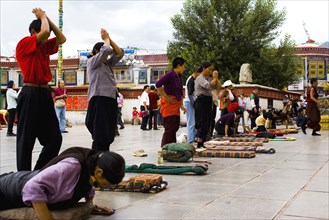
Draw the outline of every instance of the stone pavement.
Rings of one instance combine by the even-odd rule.
[[[95,203],[104,206],[114,207],[117,211],[113,216],[90,216],[88,220],[99,219],[281,219],[293,220],[302,219],[329,219],[329,187],[328,180],[329,176],[328,163],[329,156],[328,151],[329,131],[321,131],[322,137],[313,137],[308,129],[308,136],[301,133],[288,135],[297,138],[297,141],[275,142],[265,143],[266,147],[273,147],[277,150],[275,154],[257,154],[255,158],[249,159],[223,158],[201,158],[210,162],[208,173],[202,176],[194,175],[164,175],[164,180],[168,181],[168,188],[164,191],[157,194],[149,194],[126,192],[96,192]],[[120,131],[121,135],[117,137],[110,149],[120,154],[126,159],[126,164],[157,163],[157,152],[160,148],[160,142],[164,128],[156,131],[141,131],[138,126],[126,125],[125,129]],[[0,173],[15,170],[15,138],[6,136],[6,127],[0,133]],[[68,128],[69,134],[63,134],[63,141],[62,150],[72,146],[91,147],[91,137],[84,125]],[[134,157],[131,153],[140,147],[148,153],[148,157]],[[33,157],[34,163],[41,149],[40,144],[36,141]],[[166,165],[185,165],[183,164],[165,162]],[[125,178],[137,175],[129,172]],[[178,135],[187,129],[181,128],[178,132]]]

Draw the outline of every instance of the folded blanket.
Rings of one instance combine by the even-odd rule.
[[[195,155],[201,157],[218,157],[235,158],[251,158],[255,157],[255,151],[219,151],[207,150],[203,150],[205,151],[196,152]]]
[[[163,159],[172,162],[186,162],[192,158],[194,154],[195,150],[194,146],[192,144],[178,143],[171,143],[163,146],[162,149]]]

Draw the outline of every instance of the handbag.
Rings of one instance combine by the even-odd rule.
[[[55,102],[55,107],[59,108],[63,108],[65,105],[66,104],[64,99],[57,99]]]

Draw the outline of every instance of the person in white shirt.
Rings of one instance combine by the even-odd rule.
[[[6,94],[7,104],[7,110],[9,114],[8,117],[8,123],[7,136],[16,136],[15,132],[14,134],[13,131],[13,127],[16,114],[18,92],[14,90],[15,86],[14,82],[13,80],[9,80],[7,83],[7,90]]]
[[[149,130],[146,127],[148,123],[149,115],[148,109],[149,107],[149,98],[148,94],[150,90],[149,85],[145,85],[144,87],[144,91],[141,96],[140,99],[140,110],[143,114],[142,116],[142,120],[141,129],[144,130]]]

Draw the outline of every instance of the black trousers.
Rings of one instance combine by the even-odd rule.
[[[115,131],[117,127],[117,117],[118,107],[117,100],[112,98],[101,96],[94,96],[89,100],[85,124],[92,136],[93,141],[92,145],[92,149],[99,151],[110,151],[110,144],[113,143],[115,135]]]
[[[8,120],[8,127],[7,134],[13,133],[13,127],[15,119],[16,113],[16,108],[11,108],[13,109],[9,109],[8,112],[9,113]]]
[[[210,126],[208,134],[209,137],[213,137],[213,134],[216,120],[215,122],[215,120],[217,112],[217,107],[213,102],[212,106],[211,115]]]
[[[148,115],[142,117],[142,120],[141,129],[145,130],[146,128],[147,130],[147,125],[149,118],[150,114],[150,110],[148,113]],[[145,107],[141,105],[140,107],[140,111],[145,111]],[[147,107],[148,109],[148,106]]]
[[[59,123],[55,112],[53,99],[52,98],[51,91],[47,88],[40,88],[24,86],[21,91],[18,98],[17,113],[18,118],[16,154],[17,166],[18,171],[27,170],[31,170],[32,153],[36,138],[37,138],[43,147],[36,164],[34,170],[40,169],[45,165],[59,153],[62,142],[62,136],[59,127]]]
[[[255,126],[256,128],[256,122],[255,122],[257,117],[260,115],[259,112],[259,108],[255,107],[254,108],[253,107],[251,111],[250,115],[251,113],[251,119],[250,117],[251,123],[251,128],[252,130]],[[256,108],[256,113],[255,111]]]
[[[218,135],[223,136],[225,136],[225,125],[220,123],[219,119],[216,123],[215,127],[215,131],[216,130]],[[231,125],[229,125],[228,134],[228,136],[232,136],[233,134],[233,129]]]
[[[117,124],[121,125],[120,126],[120,128],[124,128],[124,122],[122,120],[122,107],[118,107],[117,120]]]
[[[158,126],[157,121],[159,110],[157,109],[153,109],[155,110],[152,110],[148,113],[150,113],[149,116],[149,127],[150,131],[152,128],[152,119],[153,117],[153,121],[154,129],[158,129],[157,126],[157,124]]]
[[[212,109],[212,97],[210,96],[199,96],[195,101],[195,127],[197,131],[196,137],[201,138],[204,143],[206,140],[207,134],[211,125]]]

